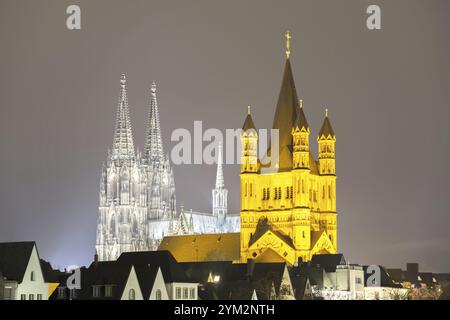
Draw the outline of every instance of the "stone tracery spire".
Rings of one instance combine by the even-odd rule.
[[[216,189],[223,189],[225,185],[224,182],[223,170],[222,165],[223,165],[222,152],[222,144],[220,143],[218,147],[217,167],[216,182],[216,186],[215,184]]]
[[[156,85],[154,81],[151,88],[151,97],[149,114],[148,119],[146,137],[145,144],[144,157],[147,163],[163,163],[164,159],[163,147],[162,142],[160,125],[159,112],[157,104],[156,91]]]
[[[134,159],[135,154],[134,150],[134,146],[133,137],[130,118],[130,113],[128,103],[126,87],[126,79],[125,74],[122,74],[120,81],[121,88],[116,117],[115,131],[112,151],[111,153],[111,157],[113,160],[120,159],[118,160],[127,159]]]

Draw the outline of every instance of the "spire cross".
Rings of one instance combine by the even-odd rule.
[[[300,99],[299,102],[300,108],[304,107],[303,106],[303,99]]]
[[[126,78],[125,74],[122,74],[121,77],[120,81],[121,85],[121,88],[124,89],[126,84]]]
[[[250,113],[251,115],[251,107],[250,104],[247,108],[249,109],[247,110],[249,115]]]
[[[325,111],[325,116],[328,117],[328,108],[326,108]]]
[[[286,51],[285,51],[287,59],[291,58],[290,57],[290,52],[291,54],[290,48],[290,44],[291,36],[289,31],[287,31],[285,35],[286,41]]]

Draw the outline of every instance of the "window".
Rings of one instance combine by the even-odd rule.
[[[129,295],[129,300],[135,300],[135,291],[134,289],[130,289],[129,292],[128,297]]]
[[[37,294],[37,300],[42,300],[42,294]]]
[[[26,300],[26,294],[21,294],[21,300]]]
[[[65,287],[59,287],[58,290],[58,294],[57,292],[58,299],[64,299],[65,297]]]
[[[189,297],[190,299],[194,300],[196,299],[195,294],[195,288],[190,288],[190,292]]]
[[[183,299],[188,299],[188,288],[183,288]]]
[[[97,285],[95,286],[93,286],[93,297],[100,297],[101,295],[101,287]]]
[[[29,294],[29,300],[34,300],[34,294]]]
[[[358,276],[355,280],[356,284],[361,284],[362,283],[362,279],[359,277]]]
[[[176,290],[176,299],[181,299],[181,288],[177,287]]]
[[[30,279],[31,281],[35,281],[35,272],[33,271],[31,271]]]
[[[111,285],[107,285],[106,287],[105,285],[105,297],[112,297],[113,295],[113,287]]]
[[[155,295],[155,300],[162,300],[162,296],[161,291],[160,289],[157,289]]]
[[[12,289],[11,287],[5,287],[4,292],[4,299],[7,300],[11,300],[13,298],[12,295],[13,294]]]

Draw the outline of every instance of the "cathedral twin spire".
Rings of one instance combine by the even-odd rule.
[[[112,151],[111,155],[113,160],[134,159],[135,155],[134,145],[130,117],[126,87],[126,78],[123,73],[120,80],[120,93],[117,111],[115,128],[115,132]]]
[[[145,147],[144,153],[147,164],[152,163],[161,163],[164,161],[164,157],[162,141],[158,105],[157,106],[156,89],[156,85],[154,81],[151,88],[151,97],[147,128],[146,136]]]
[[[115,129],[113,145],[111,156],[112,160],[135,159],[135,150],[127,95],[126,84],[126,77],[123,73],[120,80],[120,94],[116,117]],[[161,164],[164,160],[164,157],[158,108],[156,94],[156,85],[154,81],[151,88],[151,96],[146,133],[144,153],[144,157],[146,164],[155,163]]]

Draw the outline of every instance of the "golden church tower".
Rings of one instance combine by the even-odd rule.
[[[277,159],[276,163],[261,164],[258,158],[258,135],[249,108],[241,136],[242,151],[241,158],[242,162],[240,175],[241,183],[241,210],[240,261],[245,262],[249,259],[253,259],[257,262],[277,262],[284,261],[293,264],[300,259],[307,262],[314,254],[337,253],[337,231],[335,153],[336,138],[326,110],[325,118],[317,139],[319,152],[317,161],[310,150],[310,128],[304,113],[302,100],[298,99],[290,61],[290,34],[286,32],[286,64],[272,128],[279,131],[279,142],[278,157],[273,157],[271,145],[266,152],[268,157]]]

